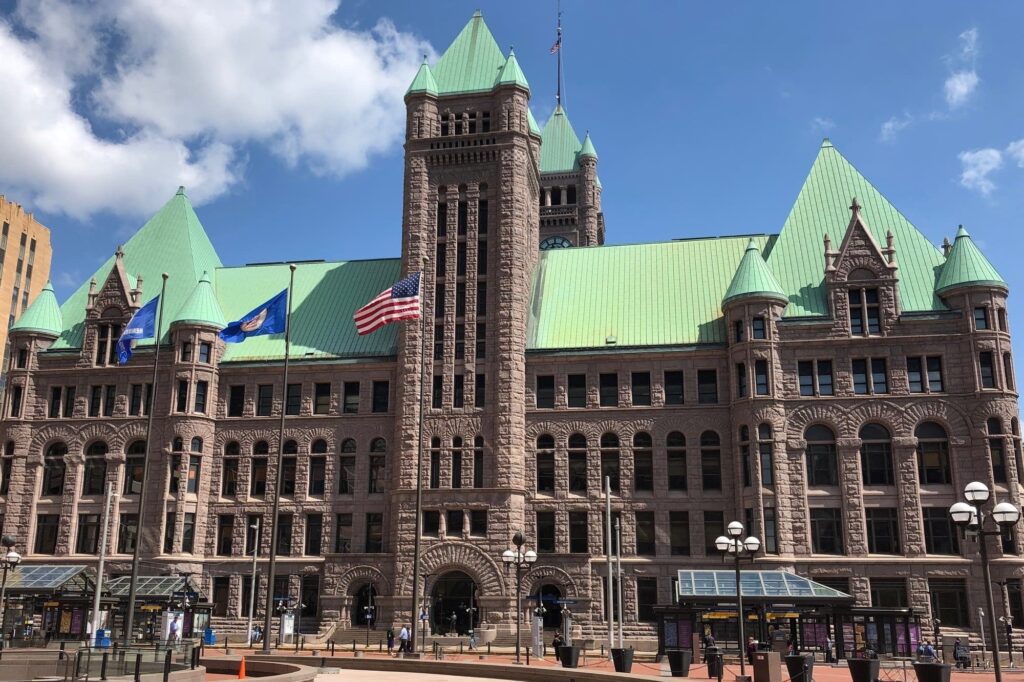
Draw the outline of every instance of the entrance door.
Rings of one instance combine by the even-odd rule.
[[[470,628],[479,626],[480,616],[475,584],[468,575],[460,571],[452,571],[439,577],[432,588],[432,600],[431,621],[434,631],[449,635],[465,635]]]
[[[213,615],[219,617],[227,616],[230,591],[230,577],[224,576],[214,578],[213,591]]]
[[[356,593],[351,612],[353,626],[365,626],[369,617],[375,610],[376,592],[374,587],[370,584],[366,584]],[[366,607],[374,607],[373,610]]]
[[[554,585],[549,584],[541,587],[540,594],[540,602],[543,606],[545,610],[543,618],[543,627],[546,629],[560,629],[562,622],[562,606],[556,602],[562,599],[562,594],[560,589]]]
[[[301,612],[301,617],[316,617],[318,613],[319,589],[319,575],[306,575],[302,577],[301,590],[301,601],[302,605]]]

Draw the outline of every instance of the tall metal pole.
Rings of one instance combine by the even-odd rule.
[[[521,636],[521,625],[522,605],[521,594],[522,572],[524,565],[522,558],[521,547],[517,547],[516,580],[516,592],[515,596],[516,608],[516,639],[515,664],[521,664],[520,656]]]
[[[427,317],[426,298],[424,294],[424,284],[427,268],[428,258],[423,256],[419,286],[420,298],[421,362],[419,406],[419,420],[417,442],[417,460],[415,514],[415,527],[413,567],[413,589],[411,615],[411,629],[407,654],[415,649],[416,634],[420,619],[420,606],[419,581],[421,554],[423,480],[423,434],[426,409],[424,404],[427,366]]]
[[[996,682],[1002,682],[1001,664],[999,658],[999,648],[997,622],[995,614],[990,565],[990,560],[987,545],[987,534],[984,529],[985,516],[979,505],[975,507],[977,511],[979,522],[978,540],[980,547],[980,556],[982,565],[985,588],[985,593],[989,615],[989,626],[992,633],[994,670]],[[982,650],[984,653],[984,636],[982,642]]]
[[[254,617],[255,599],[257,588],[257,560],[261,539],[261,525],[260,521],[261,517],[257,517],[255,525],[249,527],[254,528],[254,537],[253,556],[251,574],[250,593],[248,603],[248,614],[246,627],[247,641],[251,646],[252,642],[252,625]]]
[[[562,39],[561,16],[560,2],[559,0],[558,9],[557,38],[557,44],[558,48],[557,53],[557,74],[556,107],[561,105],[562,67],[562,56],[561,49]]]
[[[606,504],[605,519],[607,545],[606,549],[607,579],[606,597],[609,650],[609,658],[611,655],[611,649],[615,647],[614,622],[613,564],[612,559],[612,534],[611,511],[610,480],[610,476],[605,476],[605,500]]]
[[[745,668],[746,648],[744,626],[744,616],[741,583],[740,558],[740,551],[743,546],[739,537],[732,540],[735,544],[735,573],[737,597],[738,632],[740,655],[740,677],[745,677]]]
[[[162,317],[164,309],[166,286],[169,275],[165,272],[161,274],[162,280],[160,297],[158,303],[157,323],[154,340],[154,358],[148,409],[145,445],[146,449],[146,456],[143,463],[141,489],[139,497],[131,571],[124,638],[125,646],[131,643],[134,627],[135,606],[142,540],[142,529],[144,525],[145,504],[147,497],[151,455],[154,449],[152,439],[154,415],[156,411],[158,370],[162,332]]]
[[[621,538],[620,519],[615,519],[615,556],[617,584],[616,588],[618,633],[618,640],[619,648],[624,648],[624,622],[623,599],[622,571],[621,564]]]
[[[6,586],[9,563],[4,557],[1,561],[3,568],[2,581],[0,581],[0,609],[2,609],[2,613],[0,613],[0,650],[2,650],[6,638],[6,634],[4,630],[6,623],[7,602],[6,601]]]
[[[268,566],[267,597],[264,619],[263,652],[270,653],[270,638],[274,601],[274,588],[276,564],[278,523],[281,491],[284,432],[287,409],[287,394],[290,348],[290,319],[292,308],[294,277],[296,266],[289,263],[290,276],[287,297],[287,311],[285,325],[285,352],[283,373],[282,400],[278,444],[276,456],[276,467],[273,499],[269,562]],[[279,631],[279,637],[283,634]]]
[[[108,538],[109,519],[112,501],[115,495],[113,491],[113,481],[108,481],[107,486],[104,511],[102,518],[102,525],[100,534],[97,571],[91,621],[92,625],[92,634],[94,638],[99,628],[100,614],[100,603]]]

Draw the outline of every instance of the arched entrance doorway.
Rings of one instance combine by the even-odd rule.
[[[366,626],[368,616],[371,612],[365,607],[376,607],[377,593],[372,584],[366,584],[357,591],[354,596],[351,615],[351,621],[354,626]],[[374,615],[374,621],[377,619]]]
[[[430,617],[433,630],[442,634],[466,634],[471,627],[478,627],[480,620],[479,608],[475,583],[468,575],[460,571],[452,571],[442,575],[435,581],[431,593],[431,601],[432,607]]]
[[[562,605],[557,602],[563,598],[561,590],[557,586],[550,584],[546,584],[541,587],[540,592],[540,601],[545,609],[543,620],[543,627],[546,629],[557,629],[561,627],[562,621]]]

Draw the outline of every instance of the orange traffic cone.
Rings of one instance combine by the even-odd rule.
[[[243,656],[240,661],[239,665],[238,674],[238,679],[245,679],[246,677],[245,657]]]

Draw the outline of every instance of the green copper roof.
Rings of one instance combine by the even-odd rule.
[[[228,325],[218,302],[208,273],[204,272],[188,298],[170,321],[174,323],[182,323],[211,326],[222,329]]]
[[[542,130],[542,138],[540,172],[564,172],[578,169],[577,154],[580,150],[581,144],[563,108],[559,104]]]
[[[506,62],[505,57],[484,21],[481,13],[477,11],[459,34],[446,50],[432,69],[439,94],[446,94],[489,91],[494,87],[499,74]]]
[[[500,85],[513,85],[521,87],[529,91],[529,85],[524,74],[517,61],[515,55],[514,50],[510,50],[509,56],[504,65],[499,75],[497,83]]]
[[[538,136],[542,134],[539,126],[532,112],[532,110],[528,109],[528,119],[530,132]]]
[[[862,203],[861,214],[877,244],[886,244],[886,231],[893,232],[902,311],[946,310],[945,305],[934,295],[936,272],[943,262],[942,255],[890,202],[843,157],[827,138],[823,143],[778,238],[767,257],[767,263],[790,298],[785,316],[826,316],[828,312],[824,284],[824,234],[830,235],[834,249],[841,244],[850,220],[849,206],[854,196]]]
[[[584,141],[578,155],[580,157],[590,156],[591,157],[597,158],[597,153],[588,131],[585,137]]]
[[[51,282],[47,281],[47,283],[33,302],[22,314],[9,330],[13,332],[25,332],[36,333],[56,337],[60,335],[63,329],[62,316]]]
[[[304,263],[296,264],[291,322],[291,360],[389,356],[396,354],[398,330],[403,324],[418,324],[414,322],[390,325],[365,336],[357,335],[353,319],[354,312],[401,278],[401,266],[399,258],[364,261]],[[236,320],[289,285],[288,264],[267,265],[220,268],[215,276],[218,299],[227,320]],[[224,361],[262,361],[284,359],[284,334],[252,337],[241,343],[227,345]]]
[[[424,61],[421,65],[413,81],[409,87],[406,94],[425,93],[434,95],[438,95],[438,86],[424,57]]]
[[[580,349],[720,343],[726,342],[721,303],[749,241],[749,236],[684,240],[660,243],[592,248],[557,249],[541,251],[534,278],[528,339],[529,350]],[[766,236],[758,236],[753,238],[757,248],[763,249],[770,239]]]
[[[169,277],[164,305],[166,311],[178,310],[192,291],[204,272],[214,270],[222,264],[182,187],[178,192],[124,244],[124,268],[133,282],[136,272],[144,277],[141,302],[145,303],[160,293],[161,273],[167,272]],[[89,282],[85,281],[61,306],[64,330],[51,349],[80,348],[82,343],[85,311],[88,300]],[[97,290],[103,286],[114,264],[115,257],[111,256],[93,275],[97,283]],[[152,345],[152,339],[138,340],[136,347]],[[164,327],[169,327],[165,314]]]
[[[990,262],[977,247],[966,230],[960,226],[951,250],[942,268],[935,290],[940,293],[957,287],[973,285],[995,286],[1005,289],[1009,287]]]
[[[744,297],[767,298],[788,301],[788,297],[782,292],[781,287],[762,257],[761,252],[756,241],[752,238],[748,243],[746,249],[723,299],[723,303]]]

